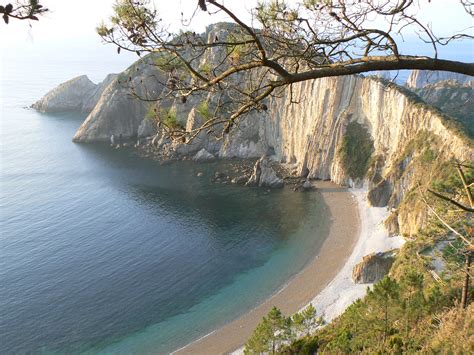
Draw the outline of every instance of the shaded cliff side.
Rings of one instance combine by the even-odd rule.
[[[73,139],[76,142],[88,142],[109,141],[111,135],[117,136],[121,135],[125,138],[130,138],[138,135],[139,131],[144,135],[154,134],[153,130],[147,132],[146,128],[147,124],[145,120],[148,109],[148,103],[141,100],[137,97],[156,97],[164,87],[161,83],[164,79],[165,73],[152,66],[153,62],[153,57],[147,57],[138,61],[116,77],[107,87],[102,93],[93,109],[76,133]]]

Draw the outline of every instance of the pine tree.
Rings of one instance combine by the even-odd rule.
[[[267,316],[262,319],[245,345],[244,354],[255,354],[268,353],[275,354],[286,340],[290,340],[291,334],[291,319],[284,316],[278,308],[274,306],[267,315]]]
[[[300,312],[295,314],[292,318],[293,324],[295,328],[298,333],[303,333],[307,336],[314,330],[319,326],[323,325],[325,323],[321,317],[317,317],[317,312],[315,307],[310,303],[304,310]]]

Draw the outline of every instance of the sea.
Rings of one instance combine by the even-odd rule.
[[[183,346],[236,318],[257,305],[277,291],[312,259],[322,245],[330,225],[328,210],[318,193],[297,193],[289,189],[269,191],[262,189],[211,183],[212,174],[221,168],[218,163],[204,164],[181,162],[165,165],[140,157],[132,150],[115,150],[106,145],[73,143],[71,139],[87,115],[78,113],[41,114],[28,107],[59,83],[85,73],[97,83],[109,73],[123,71],[135,58],[100,52],[50,54],[33,52],[28,55],[3,52],[1,78],[0,165],[0,354],[117,354],[164,354]]]

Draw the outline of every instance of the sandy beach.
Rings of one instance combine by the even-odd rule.
[[[284,314],[289,315],[298,311],[310,302],[334,280],[351,256],[358,240],[360,232],[359,213],[357,200],[349,190],[329,182],[317,182],[318,193],[321,193],[331,216],[331,220],[329,234],[315,258],[300,272],[296,275],[279,291],[264,302],[239,318],[203,337],[174,352],[174,354],[217,354],[228,353],[241,348],[263,316],[265,316],[274,305],[280,308]]]

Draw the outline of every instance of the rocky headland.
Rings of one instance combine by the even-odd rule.
[[[117,76],[117,74],[109,74],[101,83],[97,84],[93,83],[86,75],[79,76],[59,85],[59,86],[50,91],[38,101],[31,106],[38,111],[47,113],[62,112],[83,112],[87,113],[91,112],[98,102],[104,91],[114,80]]]

